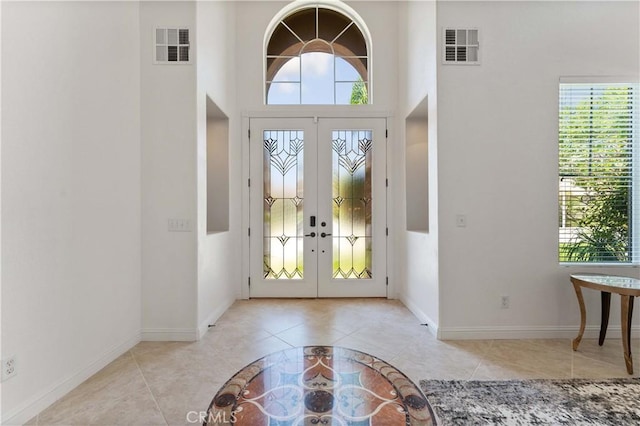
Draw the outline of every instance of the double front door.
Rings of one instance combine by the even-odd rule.
[[[359,119],[299,118],[275,119],[251,118],[250,126],[250,297],[387,297],[386,251],[386,119]]]

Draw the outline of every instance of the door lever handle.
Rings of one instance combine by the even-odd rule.
[[[309,233],[311,234],[305,234],[305,236],[311,237],[315,237],[316,235],[316,233],[314,232]]]
[[[327,236],[331,236],[333,234],[329,233],[322,232],[320,235],[323,239],[324,238]]]

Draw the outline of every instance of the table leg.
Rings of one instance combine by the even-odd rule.
[[[622,336],[624,356],[626,367],[628,374],[633,374],[633,362],[630,347],[630,341],[631,323],[634,299],[634,296],[625,295],[621,295],[621,320]]]
[[[581,317],[581,321],[580,328],[578,335],[572,342],[573,350],[576,351],[584,333],[586,322],[586,312],[584,300],[582,293],[581,288],[577,283],[573,283],[574,289],[575,290],[579,305]]]
[[[602,346],[604,342],[608,325],[609,318],[610,308],[611,293],[602,291],[601,294],[601,325],[599,337],[599,345]]]

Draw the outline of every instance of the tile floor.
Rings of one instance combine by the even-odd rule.
[[[244,366],[269,353],[297,346],[310,345],[334,345],[355,349],[379,357],[402,371],[417,383],[421,379],[495,379],[584,377],[589,378],[627,377],[620,339],[609,338],[601,348],[594,339],[583,339],[578,352],[572,352],[570,339],[439,341],[398,301],[379,299],[357,299],[257,300],[237,301],[218,321],[199,342],[141,342],[30,421],[29,425],[169,425],[202,424],[198,417],[200,412],[205,412],[214,395],[227,379]],[[631,352],[640,354],[640,341],[634,339]]]

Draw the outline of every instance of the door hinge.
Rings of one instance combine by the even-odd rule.
[[[386,234],[388,237],[389,233],[389,229],[387,226],[386,230]]]
[[[388,287],[389,283],[389,279],[390,278],[386,277],[386,284]]]
[[[388,129],[385,129],[385,137],[388,138]]]
[[[251,279],[252,278],[248,277],[248,285],[250,288],[251,284]]]
[[[248,180],[248,187],[250,187],[251,186],[250,177]]]
[[[389,180],[390,179],[386,178],[386,187],[390,186],[389,185]]]
[[[250,228],[248,228],[248,235],[250,238]]]
[[[248,137],[250,140],[251,133],[250,129],[248,129]]]

